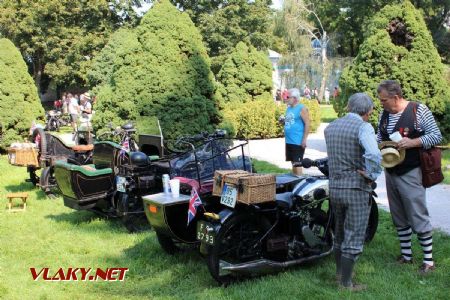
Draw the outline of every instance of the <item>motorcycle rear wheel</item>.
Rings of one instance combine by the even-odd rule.
[[[219,266],[221,260],[234,264],[246,262],[261,258],[265,249],[262,243],[256,244],[266,232],[268,227],[265,223],[263,219],[257,217],[254,215],[242,214],[234,216],[223,225],[217,234],[215,244],[208,249],[207,264],[211,276],[220,284],[225,286],[239,278],[231,274],[220,274],[220,270]]]
[[[371,207],[371,208],[369,216],[368,225],[366,231],[365,238],[365,242],[367,243],[373,240],[377,230],[379,219],[378,211],[378,207],[376,202],[372,196],[371,202],[372,200]]]

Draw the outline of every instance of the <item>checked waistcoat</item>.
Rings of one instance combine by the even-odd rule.
[[[330,188],[355,188],[370,192],[372,190],[370,186],[356,170],[364,170],[364,157],[363,159],[364,150],[360,145],[358,136],[360,128],[364,122],[363,120],[347,115],[332,122],[325,130],[325,137],[328,155],[329,177],[329,184]]]

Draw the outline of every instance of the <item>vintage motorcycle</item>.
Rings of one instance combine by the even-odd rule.
[[[67,126],[70,122],[66,120],[62,114],[62,112],[57,110],[51,110],[47,112],[46,113],[46,121],[45,130],[48,131],[59,131],[61,126]]]
[[[316,166],[324,174],[320,176],[306,176],[282,175],[277,178],[277,192],[275,201],[248,205],[237,202],[223,201],[225,197],[221,198],[222,209],[217,212],[203,214],[203,219],[197,222],[197,239],[201,242],[200,251],[205,254],[208,268],[212,276],[218,283],[226,285],[239,278],[274,272],[309,261],[315,260],[328,255],[333,251],[333,215],[330,208],[328,182],[328,170],[327,159],[321,159],[313,161],[305,158],[299,165],[305,167]],[[372,203],[369,224],[366,234],[366,241],[370,241],[374,236],[378,222],[378,214],[376,202],[372,196]]]
[[[97,142],[93,144],[92,159],[90,164],[81,164],[77,161],[71,160],[61,160],[55,163],[54,175],[57,184],[62,193],[65,206],[78,210],[89,210],[106,217],[120,218],[130,232],[142,231],[150,227],[144,216],[141,197],[145,193],[154,192],[154,175],[150,159],[155,159],[159,157],[149,157],[144,153],[137,151],[137,144],[134,139],[135,128],[130,122],[116,128],[109,126],[106,133],[97,136]],[[118,140],[121,144],[108,140],[104,139]]]

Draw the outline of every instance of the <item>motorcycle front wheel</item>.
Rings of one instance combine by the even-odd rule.
[[[45,193],[48,198],[52,199],[56,198],[56,194],[57,194],[59,190],[57,184],[56,179],[54,176],[54,167],[50,166],[52,167],[47,167],[43,169],[40,178],[40,186],[41,188]]]
[[[265,234],[268,228],[268,224],[266,224],[265,220],[254,215],[242,214],[234,216],[223,224],[216,236],[215,244],[208,249],[207,264],[209,270],[213,278],[220,284],[225,286],[237,279],[237,277],[230,273],[224,272],[220,270],[220,264],[226,262],[226,263],[237,264],[252,261],[263,257],[265,249],[261,239]]]

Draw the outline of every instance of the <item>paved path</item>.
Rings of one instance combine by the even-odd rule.
[[[433,224],[435,228],[439,228],[450,234],[450,185],[440,184],[426,190],[427,202]],[[264,160],[283,168],[291,168],[290,162],[284,161],[284,138],[275,138],[277,139],[255,140],[250,141],[249,149],[251,157],[261,160]],[[307,146],[305,153],[305,157],[312,159],[322,158],[327,156],[326,151],[326,147],[323,132],[325,128],[328,124],[322,123],[315,134],[309,134]],[[379,196],[377,201],[381,208],[389,211],[385,185],[385,178],[384,173],[377,180],[378,186],[376,190]],[[306,169],[304,173],[309,174],[316,174],[319,172],[314,168]]]

